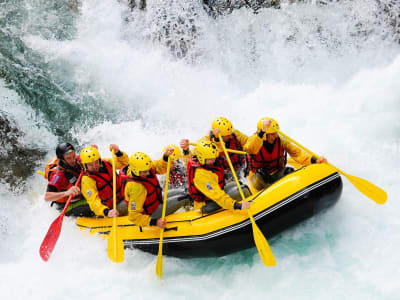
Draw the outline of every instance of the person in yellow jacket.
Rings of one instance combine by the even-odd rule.
[[[152,161],[150,157],[145,153],[139,152],[132,154],[129,160],[129,167],[122,169],[125,173],[122,180],[122,183],[125,199],[128,205],[128,217],[130,221],[139,226],[157,226],[165,229],[166,223],[165,219],[161,219],[162,213],[163,201],[162,190],[158,180],[156,174],[162,174],[166,173],[168,157],[175,151],[172,147],[167,147],[161,160]],[[169,215],[187,203],[184,201],[180,201],[168,198],[166,210],[166,215]]]
[[[218,117],[213,120],[209,134],[199,140],[204,140],[211,141],[215,143],[222,157],[226,156],[225,155],[219,137],[221,133],[222,139],[225,144],[226,149],[236,150],[243,151],[243,147],[249,138],[244,134],[238,130],[233,128],[231,121],[226,118],[222,117]],[[246,159],[244,155],[237,154],[233,153],[229,153],[230,158],[233,166],[236,171],[238,171],[245,168],[246,163]],[[184,151],[189,148],[189,142],[186,138],[181,141],[181,146]],[[225,162],[224,167],[229,174],[231,171],[227,162]]]
[[[123,199],[123,195],[121,192],[121,183],[120,178],[116,173],[117,210],[113,209],[113,178],[112,159],[108,158],[102,159],[97,149],[97,146],[92,145],[83,149],[80,154],[81,161],[85,170],[81,180],[81,191],[88,203],[95,216],[116,217],[127,214],[127,207]],[[128,155],[124,152],[120,151],[118,145],[112,144],[109,146],[110,151],[114,150],[116,161],[116,170],[129,163]]]
[[[237,202],[224,191],[225,181],[225,172],[218,148],[214,142],[208,141],[199,141],[195,150],[196,155],[189,160],[188,165],[188,170],[189,192],[194,201],[195,209],[200,209],[204,212],[208,213],[220,208],[220,207],[231,210],[238,209],[246,209],[250,207],[250,203],[246,201],[239,203]]]
[[[228,163],[225,157],[225,155],[219,136],[221,134],[226,149],[242,151],[244,146],[248,139],[247,135],[244,134],[238,130],[233,128],[231,121],[223,117],[218,117],[213,120],[209,134],[201,138],[200,140],[211,141],[215,143],[221,156],[221,161],[225,170],[225,175],[227,180],[224,190],[232,197],[237,200],[241,199],[240,194]],[[230,159],[238,177],[247,176],[247,161],[245,155],[233,153],[229,153]],[[184,151],[189,148],[189,141],[186,139],[181,139],[181,146]],[[245,194],[249,193],[248,189],[245,185],[241,184],[242,188],[245,190]]]
[[[285,139],[278,134],[279,129],[279,125],[273,118],[263,118],[258,121],[256,134],[250,137],[244,146],[244,150],[250,154],[250,170],[249,179],[253,186],[258,190],[260,190],[267,187],[284,176],[294,171],[294,169],[286,166],[287,160],[287,153],[298,163],[302,165],[308,165],[312,163],[322,163],[327,162],[326,158],[322,157],[318,159]]]

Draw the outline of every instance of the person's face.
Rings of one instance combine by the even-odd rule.
[[[99,160],[96,160],[96,161],[89,163],[86,164],[87,168],[89,172],[98,172],[100,167],[100,163]]]
[[[63,156],[65,161],[70,167],[74,167],[76,164],[76,160],[75,151],[73,151],[68,153]]]
[[[223,136],[222,137],[223,141],[225,142],[229,142],[232,137],[232,134],[229,135]]]
[[[269,133],[271,134],[267,134],[267,142],[271,144],[274,142],[278,135],[277,133]]]
[[[139,177],[143,178],[147,178],[150,174],[150,171],[148,170],[146,171],[139,171]]]
[[[205,164],[209,166],[214,164],[216,160],[217,159],[206,159],[205,162]]]

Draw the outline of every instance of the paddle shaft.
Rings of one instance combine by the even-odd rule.
[[[113,148],[112,153],[112,159],[113,177],[113,209],[115,210],[117,209],[116,198],[116,175],[115,156],[115,152]],[[113,219],[113,225],[112,230],[115,232],[117,229],[117,219],[115,216]],[[116,250],[117,248],[117,236],[115,233],[113,236],[113,243]]]
[[[123,240],[119,238],[120,233],[118,231],[118,217],[113,217],[113,223],[108,239],[107,252],[109,259],[116,263],[124,262],[124,247]],[[117,210],[116,184],[116,179],[115,152],[112,148],[112,156],[113,178],[113,210]]]
[[[167,168],[165,185],[164,192],[164,198],[162,211],[162,215],[161,219],[164,219],[165,217],[167,202],[168,188],[170,173],[171,160],[171,156],[168,156]],[[156,266],[156,273],[161,279],[162,277],[162,257],[163,239],[163,235],[164,231],[163,227],[160,231],[160,238],[158,256]]]

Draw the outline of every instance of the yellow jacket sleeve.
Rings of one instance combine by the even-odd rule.
[[[124,152],[123,153],[122,151],[123,155],[119,157],[115,156],[116,158],[116,169],[119,169],[129,164],[129,159],[128,155]],[[106,158],[102,160],[104,160],[108,161],[111,165],[112,163],[112,158]]]
[[[87,176],[82,176],[81,183],[81,192],[84,197],[87,201],[89,205],[91,210],[98,216],[104,216],[104,209],[108,208],[108,207],[102,204],[99,196],[98,193],[96,182],[94,179]]]
[[[233,131],[237,138],[241,146],[244,147],[244,146],[247,142],[249,138],[244,134],[238,130],[234,129],[234,131]]]
[[[244,146],[243,145],[244,150],[250,154],[257,154],[260,150],[263,144],[263,139],[261,138],[256,134],[255,134],[248,138],[248,139]]]
[[[125,198],[128,202],[128,219],[136,225],[141,226],[150,226],[151,216],[142,214],[143,210],[143,205],[145,201],[147,195],[147,191],[144,185],[140,183],[134,182],[127,182],[125,189]]]
[[[218,176],[214,173],[210,171],[202,169],[196,169],[194,179],[194,184],[197,189],[207,197],[216,202],[220,206],[226,209],[234,210],[234,206],[235,200],[233,199],[221,189],[218,183]]]
[[[162,174],[166,173],[167,167],[167,163],[163,158],[159,160],[152,161],[152,167],[153,171],[157,174]]]
[[[282,137],[281,138],[281,139],[283,147],[293,159],[297,162],[302,165],[310,165],[311,161],[312,155]]]

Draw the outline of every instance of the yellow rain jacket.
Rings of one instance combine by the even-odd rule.
[[[234,205],[236,201],[233,199],[221,189],[218,183],[218,175],[211,171],[203,169],[197,168],[194,175],[193,181],[196,188],[207,197],[216,202],[220,206],[225,209],[234,210]],[[194,209],[200,209],[206,203],[202,202],[198,202],[194,201]]]
[[[136,225],[141,226],[150,226],[151,216],[143,214],[143,205],[146,199],[147,195],[147,191],[146,187],[142,184],[137,182],[127,182],[124,193],[126,202],[128,200],[128,219]],[[161,160],[153,161],[152,164],[152,170],[157,174],[162,174],[166,173],[167,167],[167,162],[162,159]]]
[[[81,191],[83,195],[87,201],[89,205],[91,210],[98,216],[104,216],[104,210],[109,208],[107,206],[101,203],[101,199],[98,194],[97,184],[95,179],[89,177],[84,175],[81,180]],[[123,155],[119,157],[115,156],[116,158],[116,169],[119,169],[129,163],[129,158],[126,153],[121,151]],[[110,158],[103,159],[112,164],[112,159]]]

